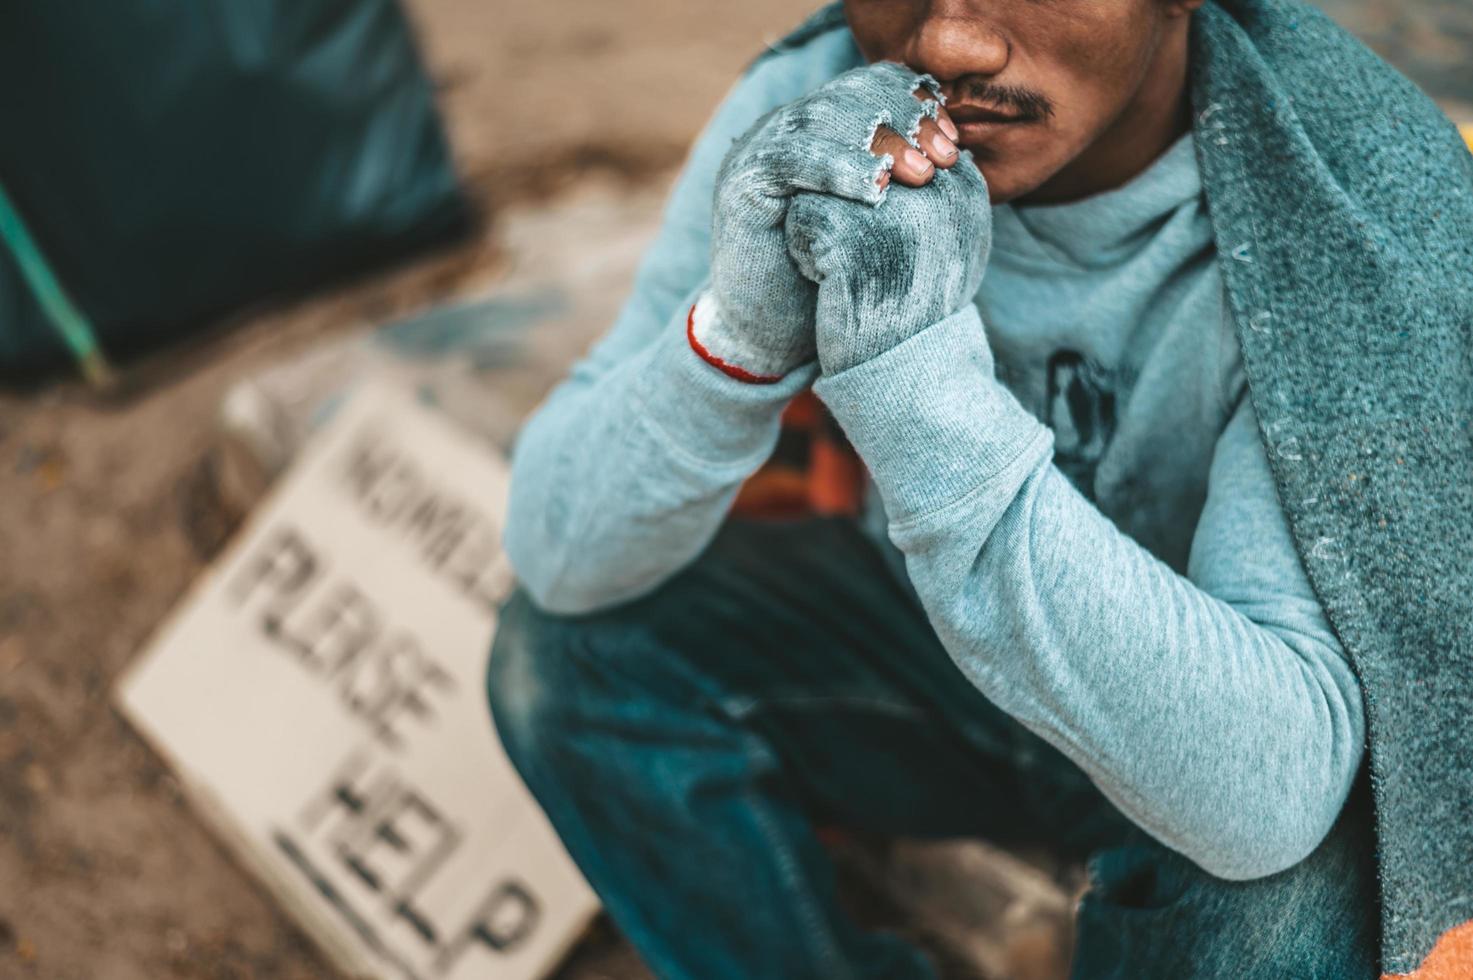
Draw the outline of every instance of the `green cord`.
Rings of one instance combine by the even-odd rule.
[[[53,273],[2,185],[0,185],[0,240],[6,244],[16,259],[23,275],[49,321],[70,349],[87,380],[96,386],[105,386],[112,382],[112,372],[90,322],[71,300]]]

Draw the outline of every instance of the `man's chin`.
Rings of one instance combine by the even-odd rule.
[[[1012,124],[996,128],[985,138],[966,140],[964,127],[962,144],[971,154],[987,183],[991,202],[995,205],[1024,200],[1042,188],[1069,162],[1067,157],[1056,164],[1049,162],[1061,155],[1059,142],[1047,128],[1035,124]]]
[[[1007,160],[989,160],[974,151],[975,160],[986,182],[991,203],[995,206],[1023,200],[1043,186],[1049,175],[1019,173],[1017,168],[1008,166]]]
[[[1005,204],[1055,203],[1062,199],[1055,193],[1054,180],[1067,169],[1068,159],[1058,166],[1039,167],[1037,154],[984,146],[980,148],[968,147],[988,186],[990,201],[994,206]]]

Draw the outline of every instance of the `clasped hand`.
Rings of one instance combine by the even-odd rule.
[[[772,380],[817,357],[823,372],[831,375],[883,353],[961,308],[975,296],[985,266],[991,235],[991,214],[986,185],[967,151],[958,151],[933,80],[893,63],[881,62],[843,74],[807,96],[767,114],[734,143],[719,172],[714,209],[711,283],[692,317],[692,339],[707,356],[759,380]]]

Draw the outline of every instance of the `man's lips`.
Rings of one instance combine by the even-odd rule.
[[[947,106],[946,110],[958,128],[958,143],[981,152],[983,147],[998,140],[1006,140],[1009,134],[1021,132],[1027,124],[1038,121],[1036,117],[1027,114],[1011,113],[983,106],[970,105]]]
[[[979,123],[1000,124],[1030,122],[1035,120],[1031,117],[982,106],[948,104],[945,109],[953,121],[959,125]]]

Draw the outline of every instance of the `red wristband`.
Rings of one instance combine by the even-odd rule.
[[[702,359],[728,376],[740,381],[753,384],[772,384],[781,381],[783,376],[758,375],[731,364],[713,354],[702,345],[696,337],[694,331],[694,315],[696,307],[694,303],[688,315],[687,332],[688,341],[693,351]]]

